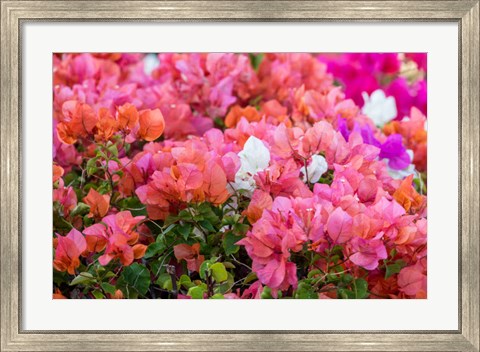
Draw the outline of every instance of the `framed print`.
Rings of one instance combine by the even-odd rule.
[[[475,1],[374,2],[352,1],[187,1],[1,1],[1,313],[1,351],[38,350],[298,350],[479,351],[479,98],[479,4]]]

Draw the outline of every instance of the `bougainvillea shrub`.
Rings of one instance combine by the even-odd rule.
[[[125,299],[130,298],[171,299],[341,299],[427,298],[427,118],[427,55],[419,53],[317,54],[297,53],[281,54],[237,53],[181,54],[62,53],[53,55],[53,298]]]

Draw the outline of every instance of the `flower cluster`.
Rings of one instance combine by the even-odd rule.
[[[243,54],[223,53],[201,54],[54,54],[53,91],[53,298],[253,299],[278,298],[342,299],[363,298],[427,298],[427,200],[426,55],[417,53],[393,54]]]

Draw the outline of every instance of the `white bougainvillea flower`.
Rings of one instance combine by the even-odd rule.
[[[381,127],[388,122],[394,119],[397,115],[397,111],[395,98],[392,96],[387,97],[384,92],[380,89],[374,91],[370,96],[365,92],[361,93],[365,102],[361,112],[372,119],[376,125]]]
[[[395,179],[403,179],[407,177],[412,174],[416,175],[415,165],[411,163],[404,169],[399,170],[393,169],[387,166],[387,170],[390,176],[391,177]],[[414,154],[412,150],[409,149],[405,152],[410,156],[410,160],[413,160]]]
[[[160,63],[157,55],[155,54],[147,54],[144,58],[143,62],[144,64],[144,71],[146,75],[151,75],[151,74],[155,68],[157,68]]]
[[[301,167],[300,171],[303,175],[303,182],[307,182],[307,179],[311,183],[315,183],[319,181],[321,177],[328,169],[328,165],[325,158],[320,155],[313,155],[312,160],[305,171],[305,167]]]
[[[250,192],[254,190],[256,185],[253,176],[259,172],[264,170],[269,166],[270,160],[270,153],[268,149],[261,140],[251,135],[246,142],[242,151],[237,155],[239,156],[241,165],[235,176],[235,181],[234,188],[246,190]]]

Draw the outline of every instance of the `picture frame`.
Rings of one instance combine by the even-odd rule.
[[[479,276],[480,244],[479,179],[480,161],[479,149],[480,141],[480,84],[478,79],[480,72],[480,28],[479,1],[473,1],[267,1],[49,1],[1,1],[1,172],[0,177],[1,254],[1,351],[23,351],[32,350],[47,351],[84,350],[88,351],[181,350],[257,350],[384,351],[480,351],[480,283]],[[27,21],[82,21],[335,21],[364,21],[387,22],[391,21],[456,22],[459,27],[459,245],[459,326],[457,331],[420,331],[416,332],[386,331],[185,331],[166,332],[136,331],[34,331],[21,329],[21,281],[22,185],[21,26]]]

